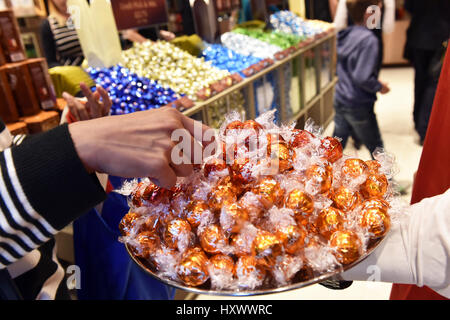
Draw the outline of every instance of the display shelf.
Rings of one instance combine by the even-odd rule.
[[[286,83],[283,74],[283,68],[286,64],[290,64],[297,69],[293,73],[298,75],[297,81],[291,82],[291,91],[289,95],[284,94],[280,95],[278,111],[279,115],[278,120],[283,123],[297,121],[299,125],[304,123],[311,116],[317,124],[323,126],[328,124],[333,114],[333,102],[334,90],[337,80],[335,76],[336,62],[336,32],[332,31],[325,36],[318,38],[284,58],[274,62],[272,65],[215,95],[206,100],[197,102],[193,107],[183,112],[187,116],[191,116],[201,113],[203,114],[203,120],[207,125],[211,125],[210,109],[212,105],[220,99],[226,98],[236,91],[243,91],[246,97],[245,116],[249,119],[254,119],[257,114],[255,105],[254,86],[256,81],[262,79],[271,72],[275,72],[279,92],[285,92]],[[300,107],[293,115],[288,116],[286,111],[287,99],[298,99]],[[311,68],[310,72],[315,75],[309,79],[305,74],[307,67]],[[311,87],[315,90],[313,94],[307,95],[306,91]],[[324,58],[321,53],[326,47],[327,53]]]

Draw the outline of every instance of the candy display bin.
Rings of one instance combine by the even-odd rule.
[[[246,78],[242,79],[226,89],[202,101],[196,102],[194,106],[183,113],[188,116],[202,114],[205,123],[213,127],[217,127],[224,110],[229,110],[230,106],[226,108],[227,102],[235,101],[238,94],[243,96],[243,107],[241,111],[245,113],[246,119],[255,119],[259,114],[256,88],[261,87],[261,83],[267,82],[267,77],[271,74],[277,92],[275,96],[276,100],[271,106],[277,109],[277,120],[281,123],[296,121],[299,128],[303,128],[304,124],[308,118],[313,118],[317,125],[325,127],[330,123],[334,115],[333,106],[334,88],[338,79],[335,75],[336,63],[336,33],[333,29],[325,35],[312,41],[306,41],[278,56],[274,63],[267,67]],[[287,67],[290,71],[291,77],[285,77]]]

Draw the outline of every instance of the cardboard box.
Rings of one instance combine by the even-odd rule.
[[[13,94],[16,104],[19,115],[23,117],[30,116],[37,114],[41,111],[40,104],[35,92],[35,91],[31,76],[26,62],[7,64],[5,68],[8,78],[9,84]]]
[[[6,123],[19,121],[19,115],[13,95],[12,91],[10,87],[6,70],[4,67],[0,67],[0,118]]]
[[[28,129],[31,135],[32,134],[43,132],[50,130],[58,126],[60,122],[59,114],[55,111],[42,111],[36,115],[22,118],[20,120],[26,123]]]
[[[7,127],[11,134],[14,135],[24,134],[25,135],[29,134],[29,132],[27,126],[25,122],[20,121],[18,122],[10,123],[6,124]]]
[[[22,61],[26,59],[25,51],[21,39],[19,27],[13,12],[10,8],[9,10],[0,10],[0,42],[5,60],[9,63]]]
[[[28,59],[26,63],[27,64],[32,81],[35,90],[36,96],[38,99],[42,110],[48,110],[55,109],[57,105],[56,102],[56,96],[53,84],[51,80],[50,76],[48,72],[48,65],[45,58]]]

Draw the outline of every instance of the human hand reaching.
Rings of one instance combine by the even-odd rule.
[[[73,117],[75,121],[81,121],[93,119],[103,117],[108,115],[112,106],[112,102],[108,94],[104,88],[98,85],[96,91],[92,92],[85,83],[80,83],[80,88],[84,95],[87,99],[87,101],[80,100],[65,92],[64,92],[62,96],[66,100],[70,113]]]
[[[193,171],[193,165],[197,152],[203,152],[202,148],[194,148],[199,145],[194,138],[196,132],[202,133],[202,142],[204,148],[213,141],[213,130],[169,107],[164,107],[159,109],[139,112],[126,115],[101,118],[69,124],[69,130],[74,142],[75,148],[82,162],[88,170],[128,178],[135,178],[148,177],[155,183],[162,187],[169,188],[175,184],[178,177],[189,176]],[[189,164],[184,163],[178,164],[173,158],[172,151],[176,145],[172,138],[172,134],[176,129],[184,132],[192,147],[189,151],[183,150],[183,156],[190,160]],[[205,135],[207,130],[211,130],[209,135]],[[205,140],[210,136],[210,141]]]

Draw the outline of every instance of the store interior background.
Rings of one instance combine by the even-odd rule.
[[[391,153],[396,157],[398,172],[394,179],[406,190],[402,198],[409,203],[414,174],[418,166],[422,149],[419,143],[419,138],[414,129],[412,114],[414,90],[414,71],[403,58],[403,50],[406,39],[406,30],[409,24],[408,15],[402,15],[396,22],[394,32],[384,36],[384,66],[381,73],[380,78],[388,83],[391,89],[391,93],[379,97],[376,107],[376,112],[385,146],[387,152]],[[354,282],[350,288],[343,290],[331,290],[319,285],[315,285],[297,290],[272,295],[249,297],[249,299],[369,299],[389,299],[391,284],[367,282]],[[34,1],[35,5],[33,11],[29,7],[17,8],[16,15],[19,19],[22,38],[29,57],[42,57],[42,51],[38,36],[38,25],[46,11],[42,0]],[[71,230],[68,228],[58,236],[60,247],[60,255],[66,260],[73,258],[73,250],[70,242]],[[344,153],[363,159],[371,159],[368,151],[363,147],[357,151],[350,140]],[[229,297],[197,296],[183,292],[177,292],[176,299],[230,299]],[[332,135],[333,131],[333,122],[326,123],[325,134]],[[226,28],[225,17],[220,17],[220,28]],[[271,1],[285,7],[288,1]],[[175,25],[168,27],[176,32],[177,27],[174,21]],[[401,8],[403,1],[397,0],[397,5]],[[246,299],[244,296],[235,299]],[[0,9],[3,2],[0,1]]]

